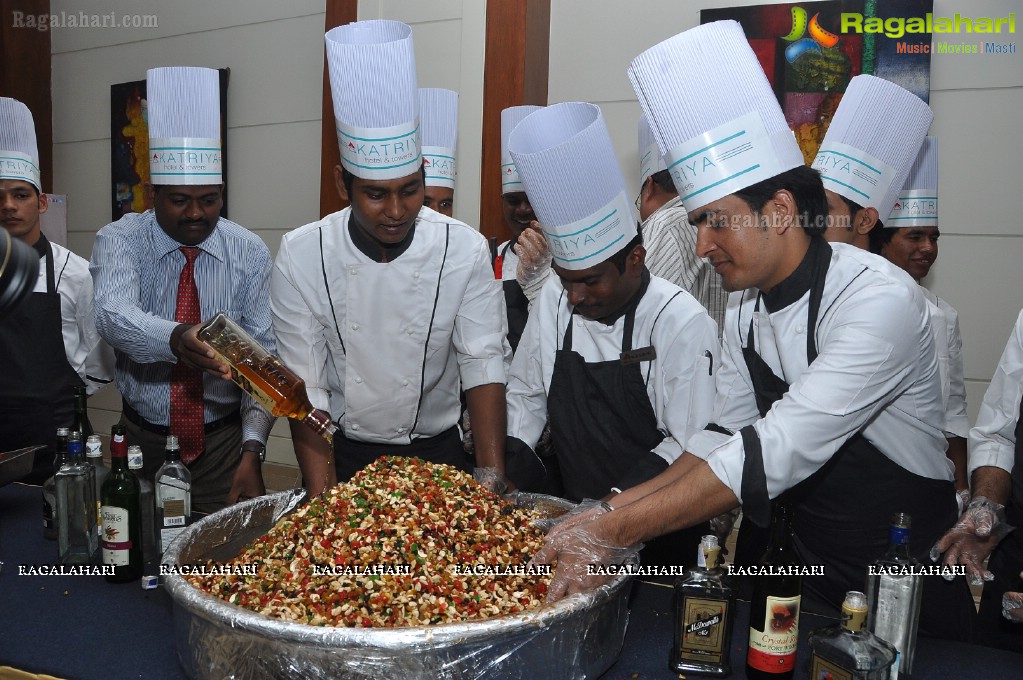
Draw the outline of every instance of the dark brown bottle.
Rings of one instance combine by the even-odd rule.
[[[111,468],[101,488],[102,533],[101,537],[102,565],[113,567],[113,574],[106,574],[105,578],[111,582],[120,583],[138,580],[142,577],[144,568],[141,529],[140,483],[128,466],[127,453],[128,448],[124,426],[114,424],[112,428],[111,449]]]
[[[702,537],[698,555],[698,564],[675,582],[675,610],[673,643],[668,668],[677,673],[725,677],[731,675],[730,655],[735,605],[735,592],[719,563],[720,551],[717,537],[711,535]]]
[[[800,607],[802,565],[792,544],[792,509],[786,503],[774,503],[769,542],[755,578],[751,604],[749,638],[746,666],[746,677],[755,680],[786,680],[794,676]]]

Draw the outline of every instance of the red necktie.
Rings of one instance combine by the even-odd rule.
[[[188,465],[203,452],[205,444],[202,372],[179,362],[172,367],[170,393],[170,432],[178,436],[182,461]],[[201,250],[195,246],[183,246],[178,249],[184,254],[186,261],[179,278],[175,322],[193,325],[201,322],[200,303],[194,275],[194,263]]]

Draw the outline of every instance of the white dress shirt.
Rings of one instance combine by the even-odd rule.
[[[731,436],[705,431],[692,436],[686,449],[706,460],[718,478],[740,499],[744,454],[739,428],[753,424],[761,440],[768,492],[772,499],[814,473],[851,437],[859,432],[887,457],[909,471],[931,479],[953,480],[945,453],[944,414],[936,356],[927,305],[917,284],[904,272],[878,256],[846,244],[834,243],[816,330],[807,328],[808,291],[797,301],[770,314],[763,307],[753,315],[758,292],[755,288],[731,294],[726,315],[722,367],[716,376],[717,395],[712,421],[737,433]],[[762,419],[755,401],[752,382],[741,352],[752,317],[757,353],[790,388]],[[819,354],[811,366],[807,364],[806,334],[814,331]]]
[[[976,469],[983,466],[996,466],[1011,474],[1015,458],[1015,429],[1023,396],[1023,312],[1021,310],[982,402],[975,425],[969,432],[968,472],[971,477]]]
[[[414,438],[436,436],[458,423],[460,412],[460,391],[486,384],[505,384],[505,354],[511,352],[505,337],[507,321],[501,284],[494,277],[487,241],[476,229],[423,207],[409,248],[389,262],[377,262],[359,249],[349,234],[350,207],[288,233],[283,237],[270,283],[273,323],[280,359],[304,379],[312,405],[330,412],[350,439],[391,444],[409,444]]]
[[[684,441],[709,422],[713,400],[713,370],[717,367],[719,348],[717,327],[704,308],[689,294],[667,281],[653,277],[636,310],[633,333],[633,350],[653,345],[657,358],[639,363],[659,428],[666,438],[652,451],[670,464],[682,454]],[[621,316],[612,326],[572,314],[565,291],[558,278],[551,276],[536,299],[512,363],[508,386],[508,433],[534,448],[547,419],[547,403],[557,350],[561,349],[570,316],[573,324],[572,350],[589,363],[618,360],[621,352],[625,318]]]
[[[946,414],[944,429],[947,437],[967,437],[969,431],[963,363],[962,344],[957,312],[949,304],[921,286],[922,292],[929,305],[942,385],[942,396]]]
[[[96,328],[93,310],[93,281],[89,271],[89,262],[61,245],[50,242],[54,263],[55,286],[60,298],[63,342],[68,363],[84,382],[88,394],[93,394],[111,381],[114,373],[114,352],[101,338]],[[33,293],[45,293],[47,289],[47,276],[45,255],[40,260],[39,272]]]

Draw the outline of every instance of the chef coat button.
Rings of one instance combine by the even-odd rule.
[[[798,325],[796,328],[796,332],[797,334],[801,334],[805,332],[805,330],[806,330],[804,325]]]
[[[355,431],[358,431],[360,428],[359,424],[352,424],[351,429]]]
[[[360,328],[359,324],[355,323],[351,324],[351,330],[356,331],[358,331]]]
[[[410,335],[414,334],[415,330],[412,326],[410,326],[406,329],[406,333],[409,335]]]
[[[399,434],[403,434],[406,430],[407,429],[403,427],[400,427],[396,429]]]
[[[420,277],[420,273],[417,271],[413,273],[413,277],[414,279],[418,279]]]
[[[407,380],[403,380],[402,385],[403,387],[407,387],[409,385],[409,381]]]
[[[354,268],[353,267],[350,271],[350,275],[355,276],[359,273],[359,270]]]
[[[363,383],[363,379],[361,377],[357,377],[356,376],[355,381],[357,384],[361,384]]]

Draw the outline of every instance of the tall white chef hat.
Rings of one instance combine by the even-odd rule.
[[[644,183],[647,178],[659,171],[667,169],[651,129],[645,112],[638,120],[638,149],[640,157],[640,185]]]
[[[325,36],[332,97],[342,165],[352,174],[365,179],[397,179],[414,173],[421,167],[421,155],[416,71],[411,27],[401,22],[388,20],[370,20],[355,22],[331,29]]]
[[[933,118],[932,110],[917,96],[892,82],[870,75],[860,75],[851,79],[812,165],[822,176],[825,188],[839,194],[863,207],[875,207],[882,222],[890,214]]]
[[[516,166],[509,152],[509,138],[515,126],[527,116],[543,107],[533,105],[513,106],[501,111],[501,161],[502,183],[502,194],[525,191]]]
[[[510,134],[508,145],[526,191],[550,246],[554,262],[565,269],[580,270],[600,264],[626,246],[637,235],[637,223],[610,137],[600,109],[590,103],[561,103],[538,110],[521,121]]]
[[[804,164],[803,157],[768,81],[738,22],[728,20],[701,25],[677,35],[648,49],[633,60],[628,69],[628,74],[683,203],[691,214],[704,205],[783,172]]]
[[[0,96],[0,179],[20,180],[31,183],[41,192],[39,157],[33,116],[25,104],[15,99]]]
[[[458,92],[440,88],[418,88],[423,162],[426,170],[426,185],[455,188],[456,148],[458,125]]]
[[[898,194],[897,199],[889,217],[883,221],[885,227],[901,228],[906,227],[938,227],[938,152],[937,137],[927,136],[924,140],[916,159],[910,169],[902,191]]]
[[[151,183],[155,185],[214,185],[223,183],[219,73],[213,69],[193,67],[167,67],[147,70],[147,96]]]

